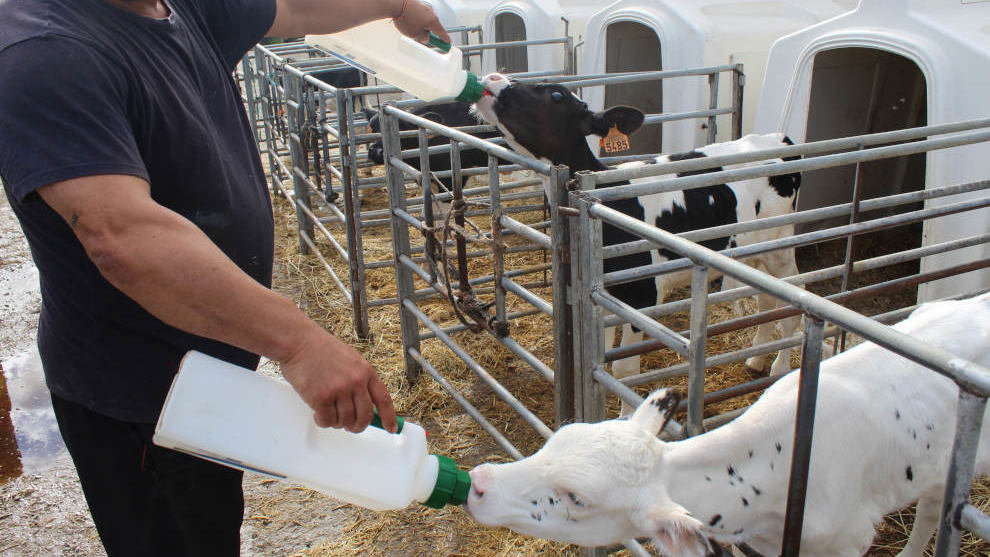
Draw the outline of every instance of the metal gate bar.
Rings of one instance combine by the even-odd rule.
[[[901,289],[990,267],[990,258],[927,273],[921,273],[826,296],[824,298],[837,303],[842,303],[897,291]],[[801,309],[786,305],[775,309],[757,313],[749,316],[736,318],[711,326],[708,335],[718,335],[757,325],[776,321],[801,314]],[[605,361],[612,361],[649,352],[665,346],[669,346],[657,341],[645,341],[606,351]],[[642,322],[642,314],[631,317]]]
[[[732,248],[722,251],[727,257],[744,258],[772,251],[813,244],[850,235],[890,228],[963,212],[984,208],[990,206],[990,197],[986,198],[970,200],[934,208],[908,212],[861,223],[801,234],[785,238],[752,244],[744,247]],[[606,274],[605,279],[607,285],[620,284],[685,269],[690,266],[690,262],[680,259],[630,270],[614,271]]]
[[[854,262],[852,271],[857,273],[915,260],[926,256],[944,253],[968,247],[990,243],[990,233],[930,245]],[[797,285],[806,285],[841,276],[843,266],[838,265],[783,278],[786,282]],[[655,318],[660,317],[688,309],[690,304],[689,300],[679,300],[639,309],[644,315]],[[715,293],[709,295],[709,303],[716,304],[733,301],[758,293],[754,288],[744,286]],[[617,316],[606,316],[605,326],[613,326],[622,324],[622,320]]]
[[[761,218],[750,221],[679,233],[681,237],[699,243],[706,240],[747,232],[770,229],[790,224],[806,224],[846,215],[854,207],[851,202],[837,205],[800,211],[783,215]],[[860,211],[864,212],[895,207],[975,191],[990,189],[990,180],[983,180],[964,184],[938,187],[866,200],[860,204]],[[606,246],[603,251],[605,259],[649,251],[657,248],[644,239],[631,242]]]

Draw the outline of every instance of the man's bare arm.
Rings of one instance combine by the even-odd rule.
[[[315,412],[314,420],[321,426],[363,430],[371,419],[373,406],[377,407],[386,427],[394,431],[395,416],[390,397],[371,365],[355,350],[326,332],[285,298],[262,286],[241,270],[192,222],[152,200],[149,184],[141,178],[123,175],[102,175],[65,181],[38,188],[39,196],[67,222],[98,269],[109,282],[162,321],[181,330],[226,343],[280,361],[283,374]]]
[[[419,0],[277,0],[275,21],[266,35],[272,37],[295,37],[307,34],[326,34],[341,31],[376,19],[393,18],[396,26],[400,32],[424,42],[428,33],[432,32],[449,42],[450,38],[442,26],[431,8]]]

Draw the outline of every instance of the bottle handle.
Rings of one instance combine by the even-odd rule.
[[[373,412],[373,417],[369,425],[383,430],[385,429],[382,423],[379,415],[376,409]],[[400,416],[397,416],[397,427],[396,434],[401,434],[404,424],[404,418]]]
[[[445,53],[447,53],[451,50],[452,44],[445,41],[435,34],[430,31],[429,36],[428,45],[439,49]]]

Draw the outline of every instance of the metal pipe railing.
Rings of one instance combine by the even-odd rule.
[[[990,141],[990,128],[980,131],[961,134],[851,152],[819,156],[801,160],[786,161],[653,181],[593,189],[593,195],[601,201],[611,201],[673,191],[679,191],[738,181],[821,169],[846,164],[851,164],[909,155]],[[640,171],[644,177],[658,168],[666,168],[665,163],[632,168],[626,172]],[[795,146],[799,149],[809,144]],[[601,180],[602,176],[597,176],[594,180]],[[756,155],[756,150],[749,155]]]
[[[632,168],[608,170],[591,173],[597,185],[677,173],[687,172],[775,159],[801,156],[805,157],[892,143],[911,141],[930,136],[952,134],[986,128],[990,127],[990,118],[964,121],[847,137],[773,148],[756,150],[730,155],[723,155],[663,163],[645,168]]]
[[[488,435],[492,437],[501,448],[514,459],[522,459],[524,455],[494,426],[488,421],[478,409],[450,384],[442,374],[415,348],[410,348],[408,352],[438,383],[467,413]]]
[[[853,207],[853,202],[840,204],[736,223],[678,233],[681,237],[698,243],[702,241],[788,225],[816,222],[832,218],[847,216]],[[956,185],[936,187],[860,201],[860,212],[867,212],[884,209],[981,190],[990,189],[990,179]],[[649,251],[658,247],[644,240],[630,242],[603,247],[603,258],[610,258]]]
[[[921,247],[863,260],[853,261],[852,272],[859,273],[943,253],[983,244],[990,243],[990,233]],[[808,285],[841,276],[844,270],[844,264],[834,266],[779,279],[795,285]],[[690,300],[680,300],[637,309],[648,317],[656,318],[689,309]],[[733,301],[752,296],[759,293],[756,289],[746,286],[723,291],[709,295],[709,303],[715,304]],[[608,316],[605,321],[606,326],[615,326],[625,322],[616,316]]]
[[[664,231],[596,202],[591,202],[588,210],[589,214],[622,229],[655,242],[674,252],[683,254],[699,265],[706,265],[784,301],[817,318],[833,322],[845,329],[952,379],[964,390],[985,397],[990,395],[990,370],[971,362],[963,361],[940,348],[919,343],[906,334],[877,323],[851,310],[829,301],[810,294],[805,290],[774,278],[742,263]]]
[[[523,167],[544,174],[548,174],[551,167],[548,163],[541,163],[530,158],[516,153],[505,148],[496,146],[484,140],[432,121],[400,110],[386,105],[382,112],[395,116],[401,120],[438,133],[466,145],[496,156],[501,159],[510,161]]]
[[[543,437],[548,439],[554,432],[548,427],[520,401],[479,364],[459,345],[455,342],[435,323],[410,300],[402,300],[402,305],[410,312],[456,355],[500,398],[514,410],[520,417]]]
[[[990,207],[990,197],[965,201],[933,208],[914,211],[868,221],[766,241],[719,251],[723,256],[739,259],[755,256],[767,252],[813,244],[844,237],[853,234],[859,234],[913,223],[967,211]],[[691,265],[686,259],[676,259],[667,262],[607,273],[604,278],[606,285],[613,285],[638,280],[685,269]]]

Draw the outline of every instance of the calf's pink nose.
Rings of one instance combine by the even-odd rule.
[[[471,481],[472,490],[477,497],[483,497],[488,490],[488,487],[491,480],[490,465],[481,465],[471,470],[469,474]]]

